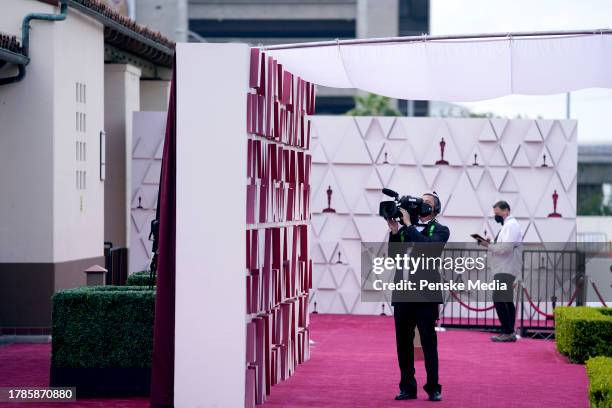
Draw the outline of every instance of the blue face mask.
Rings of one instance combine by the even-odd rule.
[[[504,223],[504,219],[503,217],[499,215],[495,215],[494,218],[496,222],[501,224],[502,226]]]

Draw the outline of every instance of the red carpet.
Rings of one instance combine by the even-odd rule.
[[[420,389],[419,400],[394,401],[393,397],[398,392],[399,372],[396,361],[393,317],[325,315],[315,315],[312,319],[312,340],[316,342],[312,347],[311,361],[299,366],[292,378],[272,388],[272,393],[265,407],[466,407],[535,407],[588,407],[587,389],[588,383],[584,366],[570,364],[556,352],[554,342],[545,340],[522,339],[515,343],[492,343],[489,339],[492,334],[475,331],[453,330],[438,333],[440,366],[440,382],[443,388],[443,401],[439,403],[426,402],[426,394]],[[416,366],[419,388],[425,383],[424,361],[417,361]]]
[[[371,316],[313,315],[311,324],[313,344],[311,361],[299,366],[292,378],[272,388],[272,394],[264,407],[471,407],[573,407],[588,407],[587,380],[584,366],[567,363],[556,351],[552,341],[523,339],[516,343],[498,344],[489,341],[490,334],[474,331],[450,330],[439,334],[440,374],[444,401],[435,404],[425,400],[426,394],[421,391],[417,401],[393,401],[399,376],[396,360],[392,317]],[[14,344],[0,347],[0,386],[46,386],[48,379],[50,344]],[[89,399],[71,403],[25,404],[0,404],[1,407],[114,407],[123,408],[148,407],[148,401],[143,398],[124,399]],[[424,379],[423,361],[417,363],[417,379],[422,386]]]

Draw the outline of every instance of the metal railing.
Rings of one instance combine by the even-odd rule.
[[[109,285],[125,285],[128,274],[128,249],[124,248],[114,247],[111,242],[104,242],[105,269],[107,269],[106,284]]]
[[[562,305],[584,305],[586,300],[585,253],[577,249],[561,250],[540,249],[524,249],[522,253],[522,265],[514,296],[516,308],[516,327],[522,335],[542,333],[552,334],[554,330],[553,312],[555,307]],[[440,318],[441,325],[445,327],[490,329],[498,329],[500,325],[490,291],[465,291],[459,292],[445,291],[444,302]],[[447,281],[452,278],[456,281],[480,280],[490,281],[491,274],[488,263],[484,270],[473,269],[459,275],[450,270],[441,270],[442,278]],[[459,249],[445,250],[443,256],[455,257],[460,256],[482,256],[487,250]]]

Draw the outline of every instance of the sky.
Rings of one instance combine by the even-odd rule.
[[[612,0],[431,0],[430,21],[431,35],[553,30],[612,28]],[[612,89],[586,89],[570,93],[570,118],[578,120],[578,144],[612,144]],[[515,95],[478,102],[460,103],[475,112],[491,112],[500,116],[515,117],[520,114],[524,117],[562,119],[566,118],[566,94],[545,96],[525,96]]]

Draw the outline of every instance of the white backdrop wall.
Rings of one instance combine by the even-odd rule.
[[[311,309],[323,313],[375,314],[381,311],[381,304],[360,302],[360,243],[386,241],[388,230],[386,223],[377,215],[379,201],[389,198],[380,193],[383,187],[394,189],[402,195],[420,195],[425,192],[437,191],[441,199],[443,208],[439,221],[451,228],[450,242],[469,242],[471,232],[494,237],[500,227],[492,219],[492,204],[501,199],[507,200],[522,228],[525,242],[563,242],[575,239],[577,150],[575,120],[484,119],[478,118],[419,118],[315,116],[313,120],[312,223],[313,292],[311,299]],[[444,138],[444,164],[435,164],[442,159],[440,143]],[[554,211],[553,194],[557,202],[556,213],[562,217],[549,217]],[[332,192],[329,205],[335,212],[324,211],[328,206],[328,189]]]
[[[150,223],[155,218],[160,175],[163,152],[163,146],[166,124],[167,112],[133,112],[133,135],[131,185],[130,238],[129,273],[145,270],[149,267],[152,254],[152,242],[148,240],[150,229]]]

